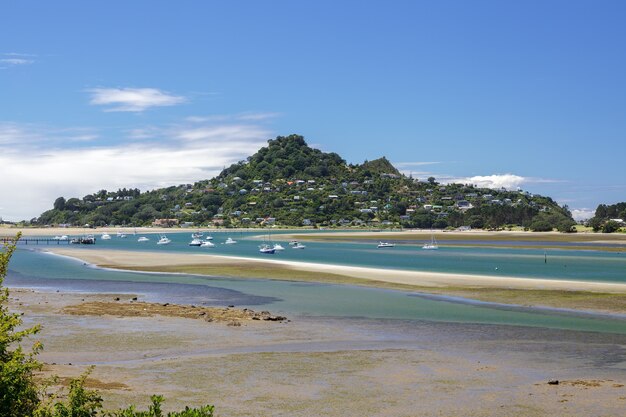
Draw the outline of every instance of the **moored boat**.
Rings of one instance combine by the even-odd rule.
[[[171,243],[171,240],[165,235],[161,235],[159,240],[157,243],[157,245],[165,245]]]
[[[267,244],[264,244],[260,246],[259,252],[266,254],[274,254],[276,251],[273,247]]]

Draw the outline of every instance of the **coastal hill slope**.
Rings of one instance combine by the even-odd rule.
[[[77,225],[110,226],[173,225],[254,227],[274,224],[286,226],[394,226],[432,228],[469,226],[475,228],[497,228],[514,225],[536,230],[553,230],[570,231],[574,223],[567,207],[561,207],[550,198],[518,190],[478,188],[469,184],[439,184],[435,178],[415,179],[402,174],[384,157],[359,164],[349,164],[336,153],[328,153],[309,147],[302,136],[291,135],[269,140],[268,145],[246,159],[227,167],[215,178],[144,192],[134,188],[112,191],[102,190],[80,198],[57,197],[52,208],[31,222],[40,225]]]

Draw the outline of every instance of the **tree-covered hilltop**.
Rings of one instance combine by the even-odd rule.
[[[520,226],[534,230],[552,230],[571,231],[574,222],[566,207],[560,207],[550,198],[517,191],[485,189],[463,184],[440,184],[432,177],[422,181],[402,175],[385,157],[355,165],[349,164],[337,154],[324,152],[309,147],[302,136],[292,135],[274,139],[253,155],[225,169],[215,178],[141,193],[136,189],[112,191],[103,190],[81,198],[57,198],[52,209],[45,212],[32,223],[43,225],[59,224],[105,226],[139,226],[155,224],[191,224],[201,226],[251,227],[272,224],[287,226],[396,226],[426,228],[439,228],[469,226],[475,228],[499,228],[509,226]]]
[[[595,211],[595,216],[588,221],[589,225],[593,228],[594,231],[601,231],[607,233],[611,233],[617,231],[621,228],[626,227],[626,202],[621,202],[613,205],[600,204]]]

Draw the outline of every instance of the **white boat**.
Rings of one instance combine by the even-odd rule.
[[[209,241],[203,241],[200,245],[200,247],[213,247],[216,245]]]
[[[171,243],[171,240],[164,235],[161,235],[159,240],[157,243],[157,245],[165,245]]]
[[[384,242],[381,241],[377,246],[377,248],[390,248],[395,247],[395,245],[394,243]]]
[[[213,237],[209,235],[204,239],[207,241],[213,240]]]
[[[238,241],[231,239],[233,238],[228,237],[224,243],[225,244],[236,244],[237,242]]]
[[[422,249],[427,250],[436,250],[438,249],[438,245],[434,237],[434,235],[431,235],[431,240],[430,242],[426,242],[422,247]]]
[[[110,240],[111,238],[112,237],[108,234],[106,233],[102,233],[104,234],[101,234],[101,239],[104,240]]]
[[[139,242],[146,242],[150,240],[150,239],[144,236],[137,238],[138,243]]]
[[[261,245],[259,250],[261,253],[268,254],[274,254],[276,250],[271,246],[267,244],[262,244],[264,245]]]
[[[197,247],[201,246],[203,242],[199,239],[195,238],[191,241],[190,240],[189,246],[197,246]]]
[[[118,231],[117,233],[117,237],[120,238],[126,238],[126,234],[122,233],[124,232]]]
[[[199,232],[192,233],[191,237],[194,239],[198,239],[202,237],[203,236],[203,232],[197,231]]]
[[[281,244],[277,243],[275,243],[272,248],[276,251],[284,251],[285,249]]]
[[[291,240],[289,243],[290,246],[295,246],[299,244],[299,241],[295,240]]]
[[[303,249],[307,247],[299,242],[296,242],[292,247],[292,249]]]
[[[66,241],[70,239],[69,238],[67,235],[63,235],[59,237],[58,240]]]

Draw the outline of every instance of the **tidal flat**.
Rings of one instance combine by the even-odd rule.
[[[89,302],[133,299],[130,294],[102,294],[12,289],[11,308],[25,313],[26,324],[41,323],[44,329],[39,336],[45,348],[41,358],[46,364],[45,375],[58,374],[64,381],[83,372],[92,364],[96,366],[87,384],[100,390],[107,407],[113,408],[131,403],[147,404],[150,394],[164,394],[167,409],[175,409],[187,405],[215,404],[220,416],[289,415],[357,416],[368,415],[393,416],[500,416],[505,415],[538,416],[548,415],[591,416],[619,415],[626,405],[626,336],[621,335],[510,326],[348,318],[293,317],[290,322],[246,322],[239,326],[230,326],[226,323],[157,315],[146,317],[118,317],[113,314],[79,316],[66,313],[68,307]],[[547,384],[554,379],[560,380],[558,385]]]

